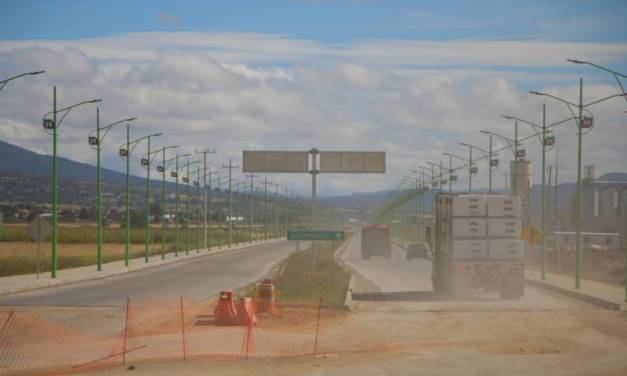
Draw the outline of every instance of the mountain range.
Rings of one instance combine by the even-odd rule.
[[[51,156],[40,154],[6,142],[0,141],[0,168],[0,177],[12,176],[48,179],[51,175]],[[358,192],[346,195],[319,198],[320,203],[327,206],[342,207],[358,209],[373,209],[381,206],[394,191],[388,190],[372,192]],[[94,181],[96,174],[96,167],[89,164],[59,157],[57,161],[60,180],[79,181]],[[552,201],[557,196],[558,208],[567,208],[576,189],[576,183],[566,182],[558,185],[556,195],[553,186],[550,195]],[[102,176],[104,184],[109,184],[123,186],[126,180],[126,174],[117,171],[101,168]],[[600,176],[597,180],[627,182],[627,173],[612,172]],[[541,185],[533,185],[532,192],[533,212],[540,212]],[[133,187],[145,186],[146,178],[138,176],[131,176],[130,182]],[[155,188],[159,188],[161,183],[159,180],[152,180],[151,185]],[[428,193],[425,200],[428,208],[432,202],[430,193]],[[0,191],[0,201],[7,201],[4,196]],[[173,187],[175,183],[167,183]]]

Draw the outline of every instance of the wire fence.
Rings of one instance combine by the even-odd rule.
[[[593,280],[615,285],[624,285],[625,271],[625,252],[621,250],[593,249],[583,248],[581,255],[581,268],[582,278]],[[546,264],[546,271],[560,274],[575,275],[576,267],[576,253],[575,249],[567,249],[551,248],[547,247],[545,256]],[[527,265],[533,269],[541,269],[543,258],[541,248],[537,247],[527,252]]]
[[[25,307],[7,308],[0,311],[0,375],[30,375],[54,373],[68,374],[96,369],[126,366],[144,362],[169,360],[180,361],[202,358],[221,360],[244,360],[250,357],[285,357],[368,350],[369,346],[362,341],[346,339],[341,333],[344,325],[350,322],[348,313],[341,307],[328,306],[323,300],[304,302],[277,302],[274,312],[258,313],[253,300],[253,315],[242,325],[218,325],[214,312],[216,301],[196,301],[180,299],[129,301],[125,307]]]

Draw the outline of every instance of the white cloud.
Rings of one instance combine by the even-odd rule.
[[[627,44],[455,41],[451,42],[363,41],[344,46],[326,45],[315,41],[291,39],[275,35],[208,33],[138,33],[98,39],[67,41],[0,41],[0,71],[9,72],[45,68],[46,75],[16,81],[0,93],[0,139],[49,153],[49,139],[41,130],[41,117],[51,109],[51,85],[58,85],[60,106],[95,97],[105,98],[100,107],[104,124],[130,116],[140,116],[132,134],[139,135],[158,130],[166,134],[152,145],[179,144],[182,151],[216,147],[215,167],[221,171],[222,162],[229,158],[241,159],[241,149],[356,149],[385,150],[388,155],[388,173],[384,176],[321,176],[319,180],[322,194],[389,188],[416,164],[443,159],[442,151],[466,152],[457,142],[461,140],[487,147],[487,138],[477,130],[488,129],[512,136],[512,123],[498,118],[503,113],[539,119],[540,99],[527,94],[520,84],[528,82],[569,98],[577,94],[577,86],[560,82],[575,82],[570,73],[550,73],[521,69],[511,72],[490,69],[493,65],[524,67],[563,67],[566,57],[594,55],[600,63],[626,59]],[[624,116],[625,103],[617,100],[592,109],[598,124],[585,141],[585,163],[597,163],[597,171],[624,171],[626,135]],[[60,141],[63,156],[90,162],[95,158],[85,141],[88,131],[94,127],[94,107],[77,109],[63,123]],[[575,148],[573,128],[564,125],[557,131],[561,179],[573,181]],[[105,166],[116,169],[123,167],[116,153],[124,132],[113,130],[105,143]],[[277,175],[273,178],[306,193],[309,189],[309,176]],[[616,87],[586,83],[586,98],[594,99],[616,91]],[[555,103],[549,102],[549,120],[567,116],[567,112]],[[537,165],[540,147],[529,143],[528,153]],[[419,69],[414,66],[442,64],[464,68]],[[487,184],[484,165],[480,165],[479,185]],[[530,129],[521,127],[521,134],[530,135]],[[465,174],[460,172],[460,184],[464,184]],[[553,80],[552,86],[544,87],[547,79]],[[497,172],[501,177],[507,162]],[[504,152],[504,162],[512,157]]]

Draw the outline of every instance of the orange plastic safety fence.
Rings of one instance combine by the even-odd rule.
[[[369,350],[382,344],[365,343],[363,335],[354,340],[344,335],[346,327],[354,326],[356,332],[364,332],[367,328],[358,327],[341,308],[319,305],[319,301],[295,302],[275,301],[275,308],[269,312],[257,312],[255,300],[236,300],[235,306],[239,311],[236,325],[216,325],[214,314],[216,300],[195,301],[177,298],[157,300],[130,301],[127,307],[82,308],[78,307],[36,308],[0,309],[0,375],[21,375],[30,373],[75,372],[104,367],[127,365],[156,360],[187,360],[196,358],[229,359],[245,359],[253,357],[283,357],[312,355],[315,347],[318,354]]]

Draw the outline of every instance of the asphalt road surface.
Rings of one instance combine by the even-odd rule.
[[[129,273],[119,276],[9,295],[0,297],[0,305],[46,305],[69,306],[101,306],[124,305],[128,296],[132,299],[166,299],[182,296],[188,299],[203,299],[216,295],[221,290],[238,288],[262,278],[275,264],[295,250],[294,242],[281,241],[208,256]]]
[[[387,260],[382,257],[374,257],[367,260],[361,260],[361,234],[356,234],[347,248],[340,257],[351,269],[355,280],[352,288],[354,297],[367,300],[403,300],[424,302],[420,308],[425,310],[436,309],[466,309],[470,307],[482,309],[500,309],[543,310],[584,308],[596,308],[595,306],[551,292],[530,286],[525,286],[525,296],[520,299],[512,300],[501,300],[497,293],[482,294],[478,293],[473,296],[453,301],[444,301],[433,294],[431,280],[431,260],[420,258],[406,260],[404,250],[393,244],[391,259]]]

